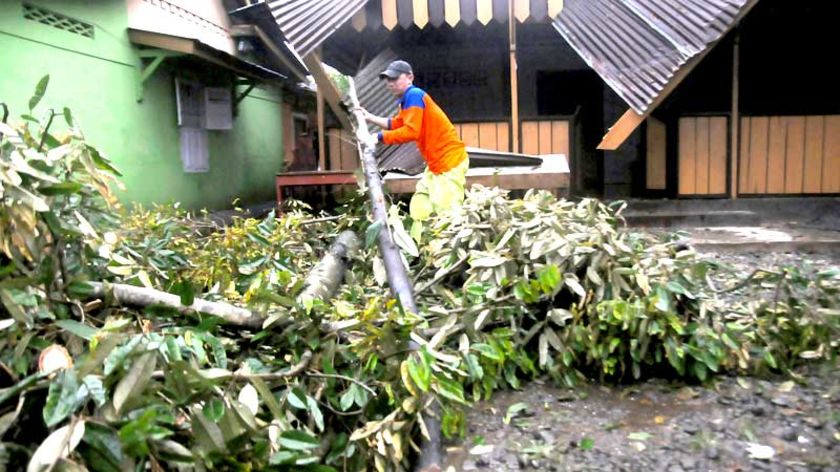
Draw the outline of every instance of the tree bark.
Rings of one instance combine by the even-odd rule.
[[[103,298],[109,293],[113,295],[118,302],[135,306],[163,305],[174,309],[183,314],[198,312],[209,314],[221,318],[230,324],[255,328],[261,328],[264,317],[249,310],[225,303],[208,301],[201,299],[195,299],[192,305],[187,306],[182,304],[180,296],[149,288],[123,284],[113,284],[98,282],[87,282],[93,289],[89,296],[93,298]]]
[[[332,244],[328,251],[310,272],[305,281],[304,288],[298,297],[299,301],[319,299],[326,301],[334,296],[343,281],[349,263],[349,259],[360,246],[360,241],[353,231],[348,230],[341,233]]]

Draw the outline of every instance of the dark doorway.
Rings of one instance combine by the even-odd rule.
[[[603,173],[602,152],[596,150],[603,133],[603,82],[595,72],[590,70],[574,70],[572,71],[537,71],[536,77],[537,85],[537,111],[540,116],[562,116],[573,117],[570,126],[570,146],[571,190],[573,195],[600,195],[602,191]]]

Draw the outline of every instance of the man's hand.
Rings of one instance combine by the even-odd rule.
[[[375,125],[383,129],[388,129],[389,125],[389,119],[384,117],[380,117],[372,114],[364,108],[360,106],[358,107],[354,107],[354,112],[358,112],[362,114],[362,115],[366,121]]]
[[[372,150],[375,150],[378,143],[378,137],[374,134],[367,133],[363,135],[359,134],[357,137],[362,145]]]
[[[354,112],[358,112],[362,114],[362,115],[366,121],[370,122],[374,115],[373,115],[364,108],[360,106],[354,108]]]

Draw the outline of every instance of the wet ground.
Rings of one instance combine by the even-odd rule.
[[[468,431],[463,441],[448,445],[446,471],[482,470],[493,471],[541,470],[556,471],[840,471],[840,374],[835,365],[810,365],[795,381],[788,378],[761,379],[746,377],[719,376],[704,387],[659,379],[623,386],[586,385],[574,390],[559,389],[549,383],[533,382],[519,391],[498,392],[490,401],[479,403],[469,411],[467,419]],[[791,264],[816,270],[840,266],[840,254],[757,253],[753,254],[707,254],[748,273],[757,268],[775,268]]]

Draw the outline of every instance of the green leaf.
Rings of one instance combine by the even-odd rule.
[[[89,153],[90,157],[100,170],[106,170],[112,173],[117,176],[123,175],[115,169],[108,160],[103,157],[97,149],[92,146],[86,144],[85,147],[86,151]]]
[[[98,377],[92,375],[88,375],[83,378],[82,383],[83,387],[87,390],[87,396],[91,397],[96,402],[97,406],[103,406],[106,402],[106,392],[102,380]]]
[[[83,339],[90,341],[97,332],[96,329],[87,325],[74,320],[58,320],[55,324],[61,328]]]
[[[215,423],[211,421],[203,414],[194,412],[191,416],[191,421],[196,441],[200,449],[206,452],[213,452],[225,450],[225,445],[224,436],[219,426]]]
[[[562,279],[561,273],[558,267],[554,264],[550,264],[538,271],[538,280],[544,294],[550,295],[556,292]]]
[[[0,300],[6,308],[10,315],[20,324],[28,327],[32,325],[33,321],[32,315],[25,310],[22,305],[23,297],[28,295],[24,292],[19,290],[0,288]]]
[[[435,381],[432,385],[435,391],[443,397],[461,404],[464,405],[468,405],[464,397],[463,386],[458,382],[440,377],[435,376]]]
[[[528,404],[523,402],[519,402],[512,405],[508,407],[507,411],[503,420],[503,424],[509,424],[511,420],[515,417],[517,413],[527,410],[529,406]]]
[[[493,347],[487,344],[483,343],[473,343],[469,348],[476,350],[483,356],[495,361],[502,361],[503,359],[502,355]]]
[[[155,352],[147,352],[136,358],[131,368],[123,378],[119,382],[114,390],[112,401],[116,412],[120,414],[128,401],[141,395],[144,391],[147,384],[150,380],[156,366],[157,358]]]
[[[86,425],[83,441],[79,448],[79,452],[84,459],[85,464],[93,472],[120,472],[124,469],[121,466],[124,458],[122,445],[119,438],[114,430],[106,426],[91,422]]]
[[[67,107],[63,107],[63,115],[68,126],[73,126],[73,119],[71,110]]]
[[[666,283],[666,287],[670,292],[680,294],[692,299],[696,297],[691,293],[684,287],[679,283],[675,281],[670,281]]]
[[[381,220],[378,220],[367,227],[365,241],[365,248],[368,249],[372,248],[376,242],[379,235],[385,223]]]
[[[644,441],[650,438],[651,434],[647,432],[633,432],[628,435],[628,439],[638,441]]]
[[[765,349],[764,354],[763,352],[763,357],[765,361],[771,368],[776,369],[778,368],[775,358],[769,350]]]
[[[705,381],[708,375],[707,367],[704,363],[700,362],[694,362],[693,367],[694,373],[700,381]]]
[[[324,431],[324,420],[323,415],[318,405],[316,400],[310,396],[306,397],[309,412],[314,422],[317,429],[322,432]]]
[[[355,397],[354,390],[355,384],[354,384],[344,392],[340,398],[339,403],[342,411],[348,411],[353,405]]]
[[[580,443],[579,447],[584,450],[589,450],[593,449],[594,445],[594,440],[590,438],[583,438]]]
[[[416,385],[424,392],[428,392],[430,387],[430,373],[424,371],[424,367],[422,363],[418,364],[413,356],[408,359],[408,372],[414,383]]]
[[[171,289],[171,293],[175,294],[180,296],[180,301],[183,306],[191,306],[194,302],[195,297],[194,290],[192,283],[187,280],[180,280],[174,284]]]
[[[216,367],[226,369],[228,364],[227,359],[227,354],[223,345],[219,339],[212,335],[206,333],[201,336],[206,344],[210,345]]]
[[[84,398],[78,399],[78,395],[80,389],[74,370],[64,370],[60,372],[56,378],[50,385],[45,406],[42,413],[45,423],[48,427],[52,427],[61,422],[76,410]]]
[[[214,398],[207,402],[202,411],[205,417],[209,419],[215,423],[218,423],[221,419],[225,412],[225,406],[223,402],[217,398]]]
[[[44,75],[40,80],[37,85],[33,95],[30,99],[28,104],[30,112],[36,107],[41,100],[45,94],[47,87],[49,83],[49,75]]]
[[[282,450],[277,452],[270,457],[269,462],[272,465],[294,464],[299,456],[297,453],[290,451],[286,450]]]
[[[62,182],[39,188],[39,192],[44,195],[52,196],[74,194],[78,193],[82,190],[83,186],[76,182]]]
[[[305,410],[307,409],[306,398],[306,394],[299,388],[294,388],[288,391],[287,398],[288,402],[293,408]]]
[[[319,445],[318,439],[303,431],[295,430],[291,430],[282,432],[279,438],[279,444],[286,449],[303,451],[301,450],[309,450],[317,448]]]

